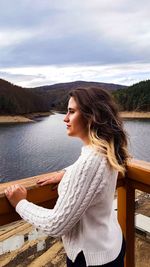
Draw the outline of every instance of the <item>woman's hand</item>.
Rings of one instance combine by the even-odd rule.
[[[56,172],[55,172],[45,175],[45,177],[37,180],[37,184],[41,186],[49,184],[58,184],[61,180],[65,172],[64,170]]]
[[[5,193],[5,194],[11,205],[15,208],[19,201],[23,199],[26,199],[27,197],[27,191],[25,187],[21,185],[15,184],[16,185],[12,185],[6,188]]]

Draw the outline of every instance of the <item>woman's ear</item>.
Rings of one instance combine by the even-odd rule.
[[[90,134],[92,122],[93,121],[91,117],[88,121],[88,131]]]

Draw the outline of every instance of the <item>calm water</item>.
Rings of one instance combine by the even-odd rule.
[[[57,170],[69,165],[75,161],[78,158],[82,144],[78,138],[71,138],[66,135],[66,129],[63,120],[64,115],[60,114],[56,114],[49,117],[45,118],[40,121],[33,123],[22,124],[0,125],[0,182],[2,182],[19,179]],[[125,120],[125,127],[130,137],[130,142],[129,146],[132,154],[135,158],[150,161],[150,120]]]

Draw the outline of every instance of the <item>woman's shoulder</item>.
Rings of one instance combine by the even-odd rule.
[[[96,149],[89,145],[86,146],[83,146],[81,151],[81,155],[79,161],[79,163],[84,164],[87,166],[91,167],[95,164],[97,164],[97,168],[98,167],[102,164],[102,166],[104,162],[106,166],[106,164],[107,160],[105,156],[101,152],[96,150]]]
[[[97,149],[91,145],[85,145],[87,146],[83,146],[81,150],[81,156],[89,156],[90,155],[97,158],[101,159],[106,158],[105,155],[104,155],[99,151],[97,150],[99,149]]]

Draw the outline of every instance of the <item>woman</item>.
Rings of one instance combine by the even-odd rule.
[[[118,112],[109,94],[106,91],[93,87],[87,89],[83,88],[74,89],[70,94],[68,106],[68,112],[64,118],[67,128],[67,132],[69,136],[79,137],[83,142],[84,146],[82,148],[81,155],[75,163],[64,170],[38,181],[39,185],[54,183],[59,183],[58,190],[59,197],[55,206],[53,209],[45,209],[27,201],[26,198],[27,193],[25,187],[17,185],[10,186],[5,192],[8,199],[22,218],[52,236],[62,236],[63,242],[67,256],[67,267],[84,267],[89,266],[122,267],[125,251],[125,244],[122,233],[113,208],[113,202],[118,172],[124,173],[128,155],[126,150],[127,144],[126,136],[122,127],[122,123],[118,115]]]

